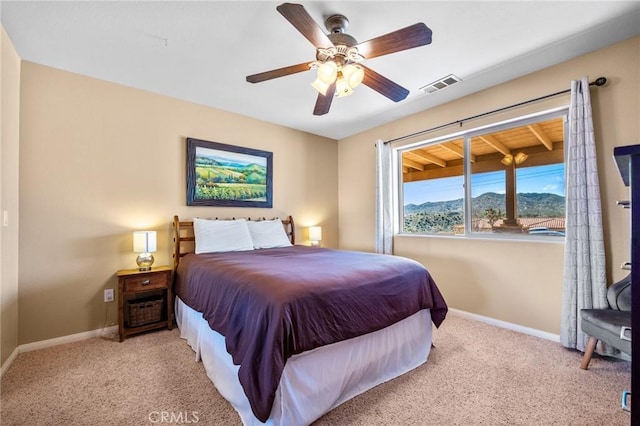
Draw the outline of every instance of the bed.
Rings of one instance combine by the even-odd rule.
[[[204,220],[182,221],[174,216],[175,316],[180,333],[203,363],[207,374],[223,397],[227,399],[238,413],[244,424],[303,425],[311,423],[336,406],[369,389],[415,368],[425,362],[431,348],[432,324],[439,326],[446,316],[447,306],[432,278],[423,266],[412,260],[395,256],[295,245],[295,229],[293,218],[269,220]]]

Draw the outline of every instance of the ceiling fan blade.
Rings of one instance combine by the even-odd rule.
[[[277,5],[277,10],[303,35],[317,48],[328,48],[333,46],[333,44],[322,29],[306,11],[301,4],[284,3],[278,6]]]
[[[318,116],[327,114],[329,111],[335,93],[336,85],[337,84],[333,83],[328,87],[326,95],[318,94],[317,100],[314,109],[313,114]]]
[[[423,23],[418,23],[361,43],[356,46],[359,53],[367,59],[376,57],[429,44],[432,42],[432,31]]]
[[[285,67],[264,72],[252,75],[246,76],[246,81],[252,83],[256,83],[271,79],[277,78],[293,74],[304,71],[308,71],[310,69],[309,62],[299,64]]]
[[[373,89],[383,95],[395,102],[398,102],[405,99],[410,91],[403,87],[361,64],[359,64],[365,71],[364,77],[362,83]]]

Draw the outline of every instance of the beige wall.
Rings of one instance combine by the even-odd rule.
[[[18,174],[19,118],[20,76],[20,59],[10,39],[2,26],[0,37],[1,60],[0,65],[0,92],[1,96],[0,117],[1,136],[0,143],[0,300],[1,309],[0,320],[0,364],[4,365],[5,362],[18,345]],[[2,210],[8,213],[9,222],[7,227],[2,226]]]
[[[305,225],[323,225],[323,246],[374,251],[375,140],[392,138],[569,87],[568,81],[587,75],[593,78],[603,75],[610,80],[606,87],[592,89],[595,127],[599,151],[609,277],[616,280],[624,275],[617,266],[628,257],[628,213],[614,206],[615,200],[628,198],[610,154],[614,146],[640,143],[640,38],[635,38],[441,106],[337,142],[233,114],[25,62],[20,77],[20,62],[4,31],[2,35],[2,200],[18,197],[18,133],[20,140],[20,231],[19,272],[17,266],[17,201],[9,228],[2,228],[2,361],[19,344],[72,334],[116,324],[116,305],[102,303],[103,288],[116,288],[115,271],[135,267],[135,255],[131,251],[131,230],[154,229],[160,233],[156,264],[170,264],[171,216],[279,216],[292,214],[297,221],[298,243],[306,240]],[[420,260],[430,269],[451,307],[558,334],[559,328],[563,244],[553,243],[526,243],[405,236],[395,238],[396,253]],[[190,207],[185,206],[185,137],[240,145],[274,152],[274,209],[254,209]],[[515,112],[491,117],[492,121],[568,104],[568,97],[562,96]],[[488,120],[465,123],[465,128],[476,127]],[[19,292],[19,335],[15,332]],[[5,99],[13,99],[7,113]]]
[[[296,221],[297,242],[304,243],[307,238],[304,226],[323,225],[323,246],[336,247],[338,243],[337,164],[337,142],[242,116],[30,63],[22,62],[20,148],[20,230],[19,335],[21,344],[102,328],[116,323],[116,303],[103,304],[103,288],[117,288],[115,273],[119,269],[136,267],[132,244],[131,230],[157,229],[159,244],[155,265],[171,264],[171,221],[174,214],[184,217],[268,217],[292,215]],[[274,176],[273,209],[186,207],[185,170],[186,136],[273,152]]]
[[[612,157],[613,146],[640,144],[640,36],[595,52],[428,110],[339,141],[339,226],[340,248],[373,251],[375,247],[375,141],[391,139],[568,88],[570,80],[589,76],[592,80],[600,76],[608,77],[608,86],[591,89],[596,138],[598,146],[600,180],[603,208],[609,279],[621,279],[625,274],[618,266],[629,257],[629,212],[615,206],[615,200],[628,199],[628,191],[623,185]],[[417,259],[430,270],[451,307],[552,333],[559,334],[563,252],[563,243],[515,242],[434,237],[398,236],[394,240],[397,254]],[[532,113],[569,104],[569,95],[564,95],[485,119],[465,123],[462,128],[469,129],[490,122]],[[460,128],[449,128],[438,133],[428,134],[429,138],[455,131]]]

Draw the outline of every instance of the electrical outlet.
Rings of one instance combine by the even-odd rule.
[[[105,289],[104,292],[104,302],[113,302],[114,300],[114,290],[112,289]]]

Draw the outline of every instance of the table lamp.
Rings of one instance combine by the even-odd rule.
[[[146,271],[151,270],[151,266],[155,260],[151,253],[156,252],[157,246],[157,238],[156,231],[135,231],[133,234],[133,251],[139,254],[136,261],[140,271]]]
[[[320,243],[319,243],[322,239],[322,228],[319,226],[313,226],[308,228],[309,234],[309,240],[311,241],[311,245],[314,246],[319,246]]]

